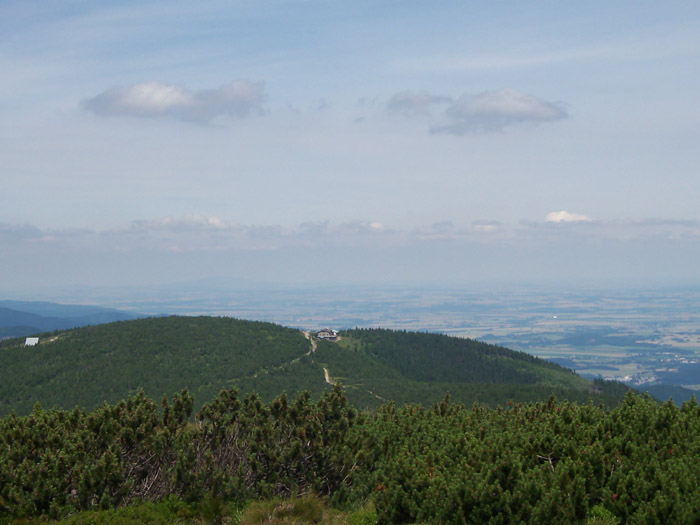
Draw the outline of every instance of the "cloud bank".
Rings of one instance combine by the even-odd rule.
[[[457,135],[478,132],[490,132],[501,131],[509,126],[524,123],[540,123],[557,121],[566,118],[567,114],[563,109],[552,103],[543,100],[532,95],[522,93],[512,89],[503,89],[496,91],[487,91],[476,95],[464,94],[454,103],[446,109],[447,123],[430,128],[432,133],[447,133]]]
[[[571,213],[564,210],[558,211],[553,211],[547,214],[545,220],[546,222],[557,223],[580,222],[589,222],[593,219],[585,215],[575,213]]]
[[[525,123],[533,124],[558,121],[567,118],[567,112],[563,108],[556,104],[510,88],[499,89],[476,94],[465,93],[455,100],[449,96],[437,95],[426,92],[401,91],[393,95],[386,104],[386,111],[390,114],[400,114],[411,117],[433,117],[433,110],[441,106],[445,106],[437,122],[430,125],[429,129],[432,134],[443,134],[463,135],[472,133],[499,132],[510,126]]]
[[[668,282],[699,283],[695,261],[700,257],[700,221],[575,221],[565,229],[544,221],[506,225],[490,220],[461,225],[445,221],[409,229],[395,229],[375,221],[354,221],[343,223],[313,222],[294,227],[271,225],[242,225],[211,216],[195,215],[133,222],[121,228],[106,230],[53,230],[0,224],[0,246],[11,248],[0,252],[0,272],[13,277],[4,286],[23,287],[77,285],[125,285],[176,282],[196,278],[231,277],[246,282],[264,282],[294,284],[344,283],[349,284],[477,284],[505,282],[557,282],[566,285],[634,282],[645,286]]]
[[[399,113],[407,116],[430,115],[432,106],[452,103],[452,98],[444,96],[434,95],[424,91],[418,93],[408,90],[394,94],[387,103],[386,108],[389,113]]]
[[[266,98],[263,82],[253,82],[246,80],[237,80],[214,89],[191,90],[181,86],[154,81],[126,86],[113,87],[93,97],[84,99],[81,104],[83,109],[102,116],[125,116],[155,118],[172,118],[184,121],[206,123],[220,117],[244,118],[252,114],[262,114],[266,111],[263,105]],[[525,123],[535,124],[558,121],[567,117],[566,111],[559,105],[509,88],[473,94],[465,93],[456,99],[449,96],[408,90],[394,93],[385,104],[387,114],[429,119],[429,133],[461,135],[479,133],[499,132],[510,126]]]
[[[169,117],[186,121],[207,122],[222,116],[242,118],[252,114],[260,114],[264,112],[263,103],[265,96],[263,83],[244,80],[237,80],[214,89],[191,90],[178,86],[165,84],[153,81],[129,86],[115,87],[82,102],[82,108],[99,115],[148,117],[152,118]]]
[[[523,221],[516,225],[486,220],[459,225],[447,220],[406,229],[395,228],[377,221],[363,220],[335,223],[328,221],[305,222],[295,227],[276,225],[245,225],[208,215],[193,215],[134,221],[122,227],[104,230],[82,229],[42,229],[32,225],[17,225],[0,223],[0,243],[17,247],[24,245],[98,245],[108,250],[114,249],[120,251],[147,249],[185,251],[208,251],[273,250],[289,246],[302,247],[356,246],[374,244],[378,246],[419,244],[424,241],[442,241],[472,243],[504,242],[529,244],[536,239],[546,242],[569,238],[593,240],[639,240],[658,239],[700,241],[700,221],[649,220],[645,221],[594,221],[587,216],[563,211],[550,212],[543,221]],[[572,228],[562,229],[553,227],[551,223],[572,223]]]

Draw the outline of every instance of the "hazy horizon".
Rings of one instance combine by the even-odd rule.
[[[373,286],[495,286],[500,283],[569,287],[662,287],[700,284],[696,261],[700,260],[700,147],[700,113],[697,87],[700,75],[700,4],[617,2],[597,5],[505,2],[494,4],[396,2],[217,2],[111,1],[93,5],[71,0],[42,6],[9,0],[0,5],[0,64],[3,70],[0,141],[0,293],[32,295],[37,290],[164,285],[200,279],[227,279],[280,286],[350,285]]]

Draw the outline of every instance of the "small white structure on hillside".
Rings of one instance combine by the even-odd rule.
[[[34,346],[38,344],[39,342],[39,338],[37,337],[27,337],[25,341],[25,346]]]

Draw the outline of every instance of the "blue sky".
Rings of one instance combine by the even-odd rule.
[[[0,292],[34,286],[141,284],[217,276],[295,284],[335,281],[351,283],[449,283],[554,281],[573,286],[584,283],[697,283],[700,248],[700,5],[696,2],[437,2],[203,2],[33,2],[6,0],[0,4],[0,272],[8,277]]]

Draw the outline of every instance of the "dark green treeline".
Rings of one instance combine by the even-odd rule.
[[[185,390],[159,407],[142,394],[91,411],[35,410],[27,417],[8,416],[0,421],[0,518],[42,515],[61,516],[79,509],[104,508],[160,499],[173,495],[190,502],[213,496],[240,501],[313,492],[327,498],[335,506],[346,506],[373,500],[381,523],[513,523],[579,523],[601,509],[625,523],[691,523],[700,521],[700,406],[693,400],[679,407],[670,402],[660,405],[648,397],[629,393],[621,404],[610,410],[599,405],[549,401],[490,409],[478,404],[468,407],[444,401],[428,408],[387,404],[374,412],[361,412],[349,406],[343,391],[337,388],[313,402],[307,393],[292,400],[283,395],[267,405],[254,395],[239,399],[234,391],[224,390],[192,418],[193,397]]]

